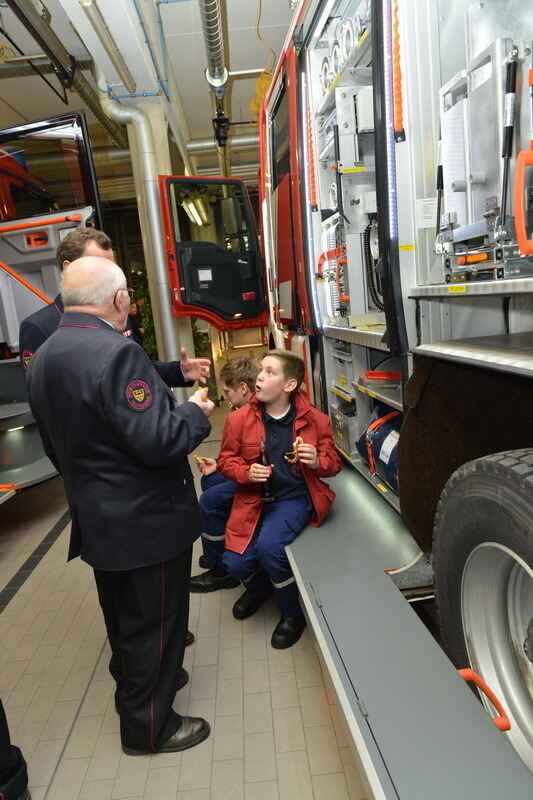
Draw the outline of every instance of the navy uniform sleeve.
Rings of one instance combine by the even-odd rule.
[[[28,369],[27,377],[28,397],[30,409],[35,419],[43,445],[44,450],[46,455],[52,463],[56,470],[61,474],[60,466],[54,449],[44,429],[34,413],[31,396],[31,380],[32,370]],[[31,359],[28,366],[29,368],[31,365]]]
[[[30,319],[26,319],[21,322],[19,333],[19,348],[20,358],[23,370],[27,370],[35,353],[48,337],[44,330]]]
[[[180,363],[179,361],[163,362],[153,361],[152,363],[162,380],[170,387],[190,387],[196,382],[187,380],[182,372]]]
[[[194,403],[188,401],[176,407],[173,397],[160,378],[145,352],[139,347],[123,346],[115,349],[104,369],[100,384],[101,399],[106,417],[126,449],[148,467],[159,468],[191,453],[210,432],[211,426],[203,411]]]

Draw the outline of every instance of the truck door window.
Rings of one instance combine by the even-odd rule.
[[[95,195],[94,173],[88,147],[84,121],[80,112],[31,123],[27,123],[0,130],[0,178],[7,192],[7,203],[1,215],[2,219],[16,219],[36,216],[52,211],[58,211],[91,206],[97,209],[98,201]]]

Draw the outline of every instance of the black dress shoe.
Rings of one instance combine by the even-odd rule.
[[[188,629],[186,636],[185,642],[185,646],[189,646],[193,644],[195,640],[194,634],[190,631]]]
[[[198,563],[200,568],[205,569],[210,569],[211,566],[207,561],[203,555],[200,555]]]
[[[226,588],[234,588],[239,585],[239,581],[226,572],[220,575],[212,568],[207,571],[191,578],[190,581],[190,591],[193,593],[207,593]]]
[[[188,671],[182,668],[180,674],[178,682],[177,691],[181,690],[189,681],[189,675]],[[119,702],[115,696],[115,709],[117,713],[120,713],[119,706]]]
[[[168,740],[155,750],[139,750],[126,747],[122,744],[122,750],[125,754],[134,756],[141,755],[150,755],[156,753],[167,753],[181,751],[195,746],[200,743],[208,737],[210,732],[210,727],[207,721],[201,718],[191,717],[184,716],[180,727]]]
[[[235,603],[232,610],[234,618],[241,620],[248,618],[258,611],[258,610],[268,598],[272,592],[270,591],[263,593],[253,593],[247,589]]]
[[[278,649],[284,649],[290,647],[296,643],[301,636],[306,625],[306,621],[303,615],[302,616],[294,617],[281,618],[273,632],[271,640],[272,647]]]

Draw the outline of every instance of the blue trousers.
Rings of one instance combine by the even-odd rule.
[[[306,495],[265,504],[252,539],[242,555],[225,549],[223,560],[230,574],[241,581],[253,593],[266,593],[273,587],[280,611],[283,617],[296,617],[302,615],[295,579],[290,567],[285,549],[299,534],[311,519],[313,509],[310,497]]]
[[[236,488],[236,483],[225,477],[219,471],[207,476],[202,476],[201,481],[202,493],[199,499],[199,504],[203,522],[202,546],[204,557],[210,566],[218,567],[223,565],[223,560],[225,540],[225,528],[229,517]]]

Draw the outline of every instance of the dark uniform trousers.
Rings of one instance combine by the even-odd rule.
[[[109,669],[116,682],[115,702],[120,715],[121,739],[124,746],[134,749],[156,749],[171,737],[181,725],[181,717],[171,707],[176,694],[184,655],[189,609],[189,588],[192,548],[188,548],[184,553],[166,562],[125,571],[94,571],[100,604],[103,612],[112,653]]]
[[[1,800],[17,800],[26,790],[28,783],[27,768],[26,763],[19,748],[11,744],[9,730],[5,713],[2,703],[0,699],[0,796]]]

